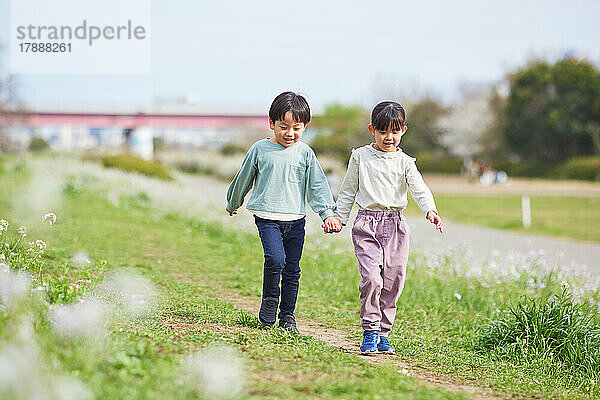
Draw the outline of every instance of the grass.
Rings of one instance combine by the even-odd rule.
[[[67,286],[84,278],[92,282],[81,291],[81,296],[91,293],[107,272],[120,267],[130,267],[149,278],[162,294],[159,310],[147,319],[117,320],[110,325],[110,334],[106,340],[64,339],[52,329],[45,302],[32,296],[27,307],[20,312],[5,308],[0,309],[0,361],[17,365],[17,386],[4,385],[0,390],[3,399],[36,398],[36,386],[42,382],[60,382],[63,375],[76,377],[98,398],[181,399],[203,397],[203,392],[195,388],[194,381],[181,372],[186,356],[218,344],[234,348],[241,357],[246,370],[247,388],[241,398],[334,398],[355,399],[370,398],[447,399],[458,397],[420,384],[413,379],[400,374],[391,366],[374,366],[306,336],[295,337],[279,329],[258,329],[256,318],[216,299],[213,292],[225,283],[211,280],[204,270],[216,267],[215,262],[222,251],[233,252],[233,244],[224,242],[229,236],[213,225],[184,221],[175,216],[156,218],[150,211],[135,207],[116,207],[90,193],[73,191],[66,197],[65,212],[59,215],[57,224],[51,228],[28,226],[28,236],[37,237],[44,232],[50,245],[43,258],[44,279],[63,279]],[[20,346],[19,325],[32,318],[36,345]],[[93,264],[81,267],[69,267],[70,256],[82,249],[87,249]],[[26,359],[6,360],[11,350],[23,355],[34,354]],[[51,296],[45,299],[51,303],[64,301],[61,297]],[[35,357],[36,346],[42,351]],[[182,277],[191,272],[190,280]]]
[[[541,235],[552,236],[600,243],[600,198],[594,197],[569,197],[531,196],[532,222],[531,227],[527,229],[522,226],[521,207],[521,197],[512,195],[498,196],[452,195],[440,194],[435,196],[436,203],[442,217],[455,222]],[[409,201],[408,215],[422,215],[414,201]]]
[[[600,321],[596,312],[591,312],[585,305],[574,301],[568,287],[564,285],[562,292],[545,302],[525,297],[516,306],[509,308],[509,312],[496,317],[482,328],[478,338],[477,347],[484,351],[494,351],[498,357],[529,363],[533,360],[551,360],[547,367],[568,368],[571,372],[570,379],[597,383],[600,377]]]
[[[258,237],[214,222],[193,220],[174,214],[163,215],[151,209],[126,203],[117,207],[94,193],[83,190],[67,192],[57,224],[52,227],[27,227],[31,237],[46,237],[49,244],[44,260],[44,276],[75,282],[84,278],[93,281],[80,295],[92,290],[107,272],[120,267],[133,268],[151,280],[162,294],[159,311],[147,319],[118,322],[112,325],[108,341],[97,352],[85,342],[64,342],[50,327],[42,303],[37,308],[35,330],[49,363],[59,364],[65,373],[80,378],[98,398],[193,398],[196,394],[180,376],[180,365],[185,356],[218,343],[237,349],[247,370],[247,398],[457,398],[452,394],[423,386],[386,365],[371,365],[307,337],[293,337],[279,330],[258,330],[256,318],[216,299],[215,293],[230,291],[259,298],[262,278],[262,251]],[[545,358],[518,360],[477,351],[476,345],[480,327],[517,303],[524,294],[545,301],[560,290],[560,282],[554,274],[540,274],[535,265],[510,279],[493,275],[465,277],[461,272],[460,259],[442,256],[431,259],[412,254],[405,290],[400,299],[395,327],[390,339],[402,359],[468,381],[520,396],[537,396],[547,398],[577,398],[599,392],[584,379],[571,379],[569,368],[551,363]],[[354,256],[336,240],[308,237],[302,261],[303,272],[297,311],[298,316],[347,331],[358,342],[360,338],[357,285],[359,277]],[[14,318],[0,310],[0,334],[6,344],[12,336]],[[93,263],[83,267],[69,267],[70,256],[85,249]],[[12,218],[7,207],[0,215]],[[5,198],[0,204],[11,203]],[[53,297],[49,301],[63,301]]]

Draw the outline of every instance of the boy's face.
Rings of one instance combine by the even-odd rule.
[[[406,131],[407,127],[405,126],[398,130],[394,130],[390,127],[385,131],[380,131],[376,129],[371,123],[368,127],[370,133],[374,136],[377,149],[383,151],[388,152],[392,152],[397,151],[397,146],[399,145],[401,137]]]
[[[269,119],[270,128],[274,133],[274,137],[270,140],[285,147],[289,147],[296,143],[301,137],[306,127],[304,123],[300,122],[294,121],[293,116],[291,111],[288,111],[284,116],[284,120],[273,121]]]

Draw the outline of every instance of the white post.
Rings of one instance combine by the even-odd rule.
[[[154,154],[153,139],[153,133],[150,127],[139,127],[134,129],[131,133],[130,140],[130,149],[132,153],[136,154],[145,159],[148,160],[152,159]]]
[[[531,226],[531,209],[530,198],[528,195],[524,195],[521,200],[522,210],[522,219],[523,227],[526,228],[530,228]]]

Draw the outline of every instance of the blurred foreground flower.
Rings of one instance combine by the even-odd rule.
[[[66,337],[85,336],[91,337],[104,335],[106,332],[105,327],[108,320],[110,308],[109,304],[102,300],[95,298],[90,298],[86,299],[81,299],[79,303],[64,305],[53,305],[50,309],[50,319],[55,329],[62,335]]]
[[[20,271],[11,271],[6,264],[0,264],[2,267],[0,270],[0,299],[2,303],[9,307],[15,305],[28,294],[32,282],[31,277],[27,273]]]
[[[85,252],[76,252],[70,260],[71,263],[75,265],[82,265],[91,264],[91,262],[88,256]]]
[[[244,370],[242,362],[234,350],[230,348],[221,346],[217,346],[203,350],[188,357],[184,363],[183,377],[187,380],[186,385],[190,385],[196,391],[205,394],[207,398],[217,399],[236,398],[240,396],[242,392],[244,384]]]
[[[38,348],[35,344],[9,344],[0,349],[0,398],[4,399],[19,400],[41,399],[56,400],[90,400],[94,398],[93,393],[78,379],[62,375],[56,375],[56,370],[45,364]]]
[[[144,317],[151,313],[155,307],[158,299],[158,295],[157,291],[149,280],[141,275],[133,271],[125,269],[121,269],[113,272],[103,280],[100,286],[100,291],[108,295],[124,308],[125,312],[136,317]]]

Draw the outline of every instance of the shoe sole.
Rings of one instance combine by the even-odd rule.
[[[379,351],[368,351],[368,350],[366,351],[360,350],[360,352],[362,355],[366,355],[370,356],[372,355],[376,355],[380,353]]]
[[[395,355],[395,351],[387,350],[383,351],[379,350],[378,351],[380,354]]]

